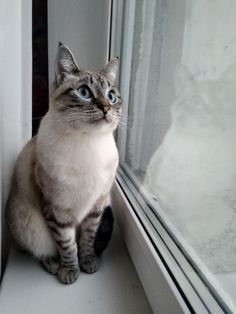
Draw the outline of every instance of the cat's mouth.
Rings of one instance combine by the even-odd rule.
[[[104,122],[109,123],[111,122],[111,118],[110,120],[109,117],[106,113],[106,116],[104,113],[104,115],[98,118],[93,120],[92,123],[100,123]]]
[[[91,122],[91,124],[95,124],[108,123],[108,122],[105,116],[97,119],[93,119]]]

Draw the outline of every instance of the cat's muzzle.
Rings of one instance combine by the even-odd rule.
[[[97,106],[104,114],[105,115],[107,114],[110,109],[110,105],[105,99],[101,98],[96,98],[94,102]]]

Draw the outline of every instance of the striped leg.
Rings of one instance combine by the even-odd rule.
[[[97,271],[99,265],[97,256],[96,256],[94,248],[94,243],[96,235],[103,212],[104,207],[109,203],[109,197],[102,198],[98,201],[94,207],[93,211],[89,213],[87,217],[84,220],[81,225],[81,235],[79,245],[80,268],[83,271],[87,273],[93,273]]]
[[[58,277],[61,282],[66,284],[70,284],[74,282],[77,278],[79,274],[79,267],[78,260],[77,245],[75,239],[75,227],[72,222],[68,217],[63,217],[63,212],[60,212],[60,214],[55,215],[52,210],[47,210],[44,214],[45,218],[54,238],[55,242],[56,242],[59,255],[60,265],[58,272]],[[42,263],[45,268],[45,263],[43,260]]]

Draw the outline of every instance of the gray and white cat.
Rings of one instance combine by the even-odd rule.
[[[7,206],[6,215],[10,233],[19,246],[33,254],[41,262],[48,272],[57,275],[61,282],[69,284],[74,282],[79,274],[79,269],[88,273],[94,273],[98,268],[98,261],[94,247],[94,242],[103,211],[110,205],[110,192],[118,164],[118,153],[113,136],[113,132],[117,126],[121,112],[121,98],[118,90],[114,85],[118,64],[117,59],[112,59],[100,73],[80,70],[70,50],[64,44],[59,44],[55,67],[55,80],[50,102],[49,110],[42,120],[38,134],[29,141],[23,149],[17,161]],[[76,241],[76,231],[79,227],[80,233],[78,248]]]

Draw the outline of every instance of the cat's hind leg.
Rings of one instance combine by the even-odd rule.
[[[40,262],[46,271],[53,275],[57,275],[59,271],[60,266],[60,262],[58,257],[46,257],[41,259]]]
[[[24,204],[18,195],[16,195],[9,200],[8,201],[6,211],[6,218],[8,227],[11,237],[16,244],[16,247],[31,253],[36,259],[40,260],[46,257],[52,256],[56,256],[57,253],[56,244],[46,224],[45,220],[42,215],[40,208],[33,206],[25,201]]]

